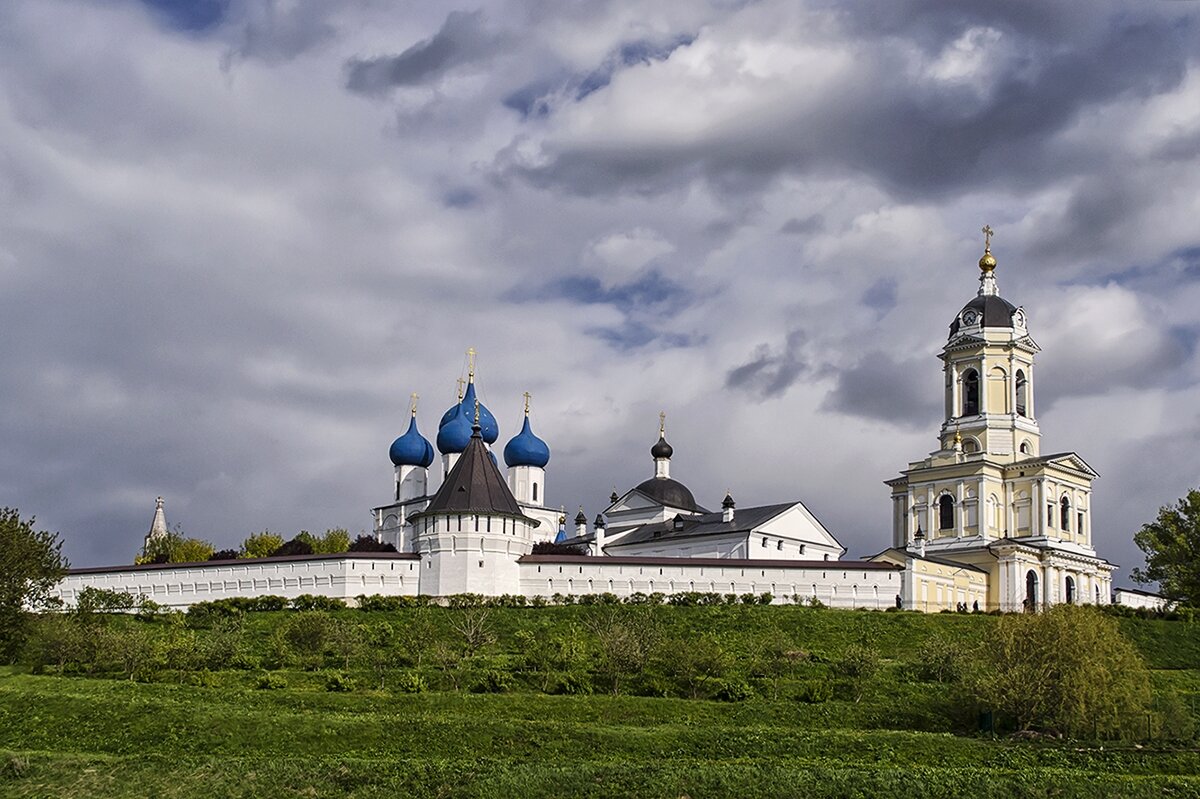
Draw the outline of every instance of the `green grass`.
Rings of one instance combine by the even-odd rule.
[[[1020,741],[971,735],[970,714],[952,688],[906,677],[906,664],[934,637],[974,642],[995,619],[981,616],[824,612],[772,607],[656,608],[665,636],[717,635],[731,651],[744,652],[778,636],[817,655],[813,670],[851,644],[869,640],[885,661],[861,699],[807,704],[788,697],[773,701],[760,683],[755,699],[737,703],[640,696],[548,696],[520,682],[515,693],[477,694],[442,691],[418,694],[363,688],[377,683],[364,667],[351,669],[359,689],[346,693],[326,692],[322,673],[288,668],[278,672],[287,688],[256,691],[257,670],[223,670],[204,674],[203,685],[184,684],[194,676],[160,672],[154,682],[29,674],[23,667],[0,670],[0,797],[94,796],[99,797],[563,797],[858,797],[1200,797],[1200,751],[1194,741],[1106,742]],[[1200,653],[1193,624],[1127,619],[1121,625],[1154,668],[1155,694],[1175,693],[1187,705],[1200,693]],[[484,659],[490,664],[516,659],[518,630],[559,628],[586,620],[589,608],[497,609],[491,617],[497,639]],[[251,658],[266,656],[271,634],[289,614],[269,613],[248,616],[244,636]],[[381,614],[339,611],[342,620],[403,623],[409,611]],[[453,611],[434,609],[438,634],[447,634]],[[112,624],[141,624],[124,618]]]

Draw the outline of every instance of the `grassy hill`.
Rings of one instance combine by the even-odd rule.
[[[341,610],[157,617],[147,621],[99,616],[73,627],[82,642],[52,623],[31,646],[27,665],[0,672],[0,796],[342,796],[371,797],[732,796],[1200,796],[1200,754],[1192,734],[1200,685],[1200,636],[1194,623],[1122,618],[1121,626],[1154,671],[1155,709],[1107,740],[1025,740],[979,734],[977,709],[956,680],[937,680],[938,663],[969,669],[969,659],[954,661],[984,637],[995,617],[951,614],[875,613],[739,605],[711,607]],[[613,695],[612,671],[621,669],[617,695]]]

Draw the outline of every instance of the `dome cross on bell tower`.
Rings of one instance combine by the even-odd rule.
[[[979,296],[998,296],[999,292],[994,273],[997,263],[990,250],[990,240],[994,233],[990,225],[985,225],[981,231],[985,236],[985,248],[983,256],[979,259],[979,266],[981,270]]]

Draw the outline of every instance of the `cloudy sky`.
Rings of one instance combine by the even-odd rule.
[[[1093,499],[1097,548],[1126,569],[1142,562],[1131,533],[1200,480],[1200,3],[1174,0],[1076,3],[901,0],[871,7],[817,0],[396,3],[389,0],[11,0],[0,5],[0,500],[62,534],[74,565],[128,562],[148,528],[156,495],[166,496],[169,522],[226,547],[254,530],[370,529],[370,508],[390,497],[389,443],[406,425],[409,393],[421,393],[419,422],[428,436],[452,400],[468,346],[479,349],[478,388],[508,437],[519,427],[523,390],[532,392],[534,428],[550,443],[549,502],[595,515],[609,495],[649,476],[659,409],[667,409],[674,471],[710,507],[729,489],[741,505],[801,498],[857,556],[882,549],[891,536],[887,479],[934,448],[942,408],[939,351],[956,311],[976,293],[982,224],[991,223],[1002,295],[1026,308],[1041,354],[1037,403],[1045,452],[1076,450],[1101,473]]]

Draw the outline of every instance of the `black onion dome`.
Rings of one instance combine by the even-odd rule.
[[[658,442],[652,446],[650,451],[653,458],[658,459],[670,459],[673,454],[673,449],[665,439],[665,437],[661,436]]]
[[[696,503],[692,493],[685,485],[671,478],[654,477],[646,480],[637,486],[635,489],[663,505],[693,511],[703,511]]]
[[[963,315],[970,309],[980,316],[980,327],[998,327],[1009,328],[1013,327],[1013,315],[1018,311],[1017,307],[997,295],[982,295],[976,297],[965,305],[950,326],[950,336],[955,335],[962,325]]]
[[[586,516],[584,514],[582,508],[581,508],[574,520],[576,525],[586,524],[587,522]]]
[[[732,498],[731,494],[727,493],[722,503],[722,509],[735,508],[735,503]]]

